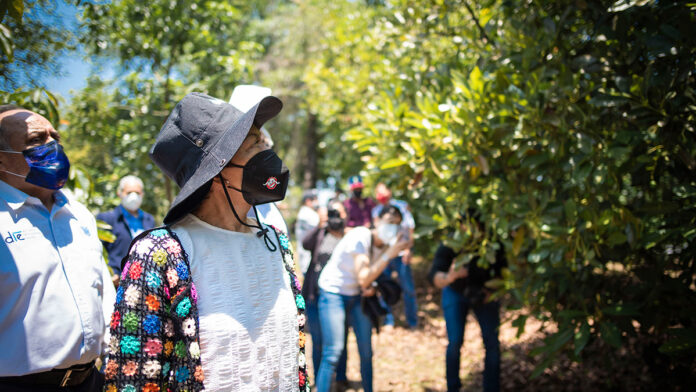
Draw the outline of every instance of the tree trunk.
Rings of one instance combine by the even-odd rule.
[[[303,157],[303,165],[304,169],[302,185],[304,189],[310,189],[316,186],[318,166],[317,153],[318,137],[317,133],[318,123],[318,118],[316,114],[310,113],[308,118],[307,129],[305,133],[305,153]]]

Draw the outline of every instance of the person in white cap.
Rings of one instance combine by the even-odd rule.
[[[245,113],[264,98],[273,94],[271,88],[253,85],[239,85],[234,89],[231,97],[228,103]],[[287,234],[288,230],[287,225],[279,209],[274,202],[256,206],[259,217],[262,223],[272,226]],[[262,126],[261,131],[272,149],[273,143],[270,133]],[[248,218],[255,218],[251,209],[248,214]]]

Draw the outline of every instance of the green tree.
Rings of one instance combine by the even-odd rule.
[[[359,157],[349,148],[342,148],[341,141],[333,139],[338,133],[334,130],[335,120],[325,116],[321,117],[327,122],[320,121],[318,114],[322,110],[316,107],[320,93],[307,84],[305,78],[311,71],[316,59],[322,57],[330,47],[322,40],[317,40],[339,24],[348,24],[345,13],[361,10],[368,13],[360,16],[361,20],[369,15],[368,9],[363,6],[344,2],[334,2],[323,0],[312,0],[296,2],[279,2],[273,12],[257,22],[255,28],[257,41],[265,43],[265,55],[256,65],[256,76],[264,85],[273,86],[275,94],[280,96],[284,103],[283,115],[274,122],[274,127],[282,131],[274,133],[274,140],[285,153],[284,158],[290,166],[293,179],[304,188],[314,187],[318,178],[334,174],[352,159],[360,166]],[[338,150],[346,154],[337,154]],[[322,101],[320,105],[328,104]]]
[[[682,2],[621,2],[611,6],[599,1],[487,1],[475,3],[442,1],[417,2],[404,0],[391,2],[365,27],[347,35],[340,24],[326,34],[327,53],[317,59],[307,83],[322,95],[315,100],[322,123],[343,110],[356,109],[339,128],[362,154],[369,174],[376,178],[386,178],[406,196],[418,214],[419,234],[429,238],[441,230],[456,227],[457,212],[473,206],[481,210],[489,231],[479,250],[483,264],[492,257],[497,238],[503,240],[512,264],[504,286],[532,315],[558,323],[558,332],[549,336],[545,346],[532,353],[544,357],[537,375],[562,351],[581,358],[584,347],[596,337],[617,348],[637,332],[661,341],[660,352],[673,357],[655,361],[655,372],[678,366],[689,368],[696,347],[694,273],[696,202],[696,150],[694,134],[696,87],[696,22],[693,10]],[[457,231],[448,242],[457,248],[466,234]],[[524,315],[514,322],[523,330]]]
[[[12,92],[16,90],[28,90],[45,87],[43,81],[47,74],[60,75],[61,69],[58,59],[69,50],[74,49],[75,40],[71,29],[57,13],[57,3],[45,0],[7,0],[0,5],[0,47],[2,55],[0,59],[0,87],[3,91]]]
[[[260,12],[265,2],[251,2],[235,5],[225,1],[156,1],[145,4],[130,0],[107,3],[88,3],[84,5],[82,19],[83,34],[81,40],[90,53],[100,62],[118,61],[118,77],[112,82],[93,77],[89,84],[74,100],[68,120],[73,127],[70,137],[75,141],[77,162],[88,170],[94,182],[96,197],[90,201],[94,207],[104,207],[113,202],[115,182],[122,175],[132,172],[143,177],[153,200],[146,205],[162,215],[175,194],[171,182],[153,167],[147,153],[167,115],[177,101],[190,91],[200,91],[224,99],[229,97],[234,86],[250,78],[254,58],[259,58],[262,48],[258,43],[244,39],[250,23],[248,15]],[[94,149],[93,153],[78,153],[78,145],[86,152]]]

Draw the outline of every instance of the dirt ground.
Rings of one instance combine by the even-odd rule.
[[[537,378],[530,379],[530,375],[541,359],[528,356],[530,350],[541,345],[546,333],[554,330],[554,326],[547,323],[543,329],[540,320],[528,319],[524,333],[517,339],[517,328],[511,325],[518,311],[502,310],[499,336],[501,347],[501,391],[627,391],[690,390],[679,388],[665,388],[664,377],[651,374],[643,350],[636,349],[635,339],[628,342],[627,347],[607,355],[607,349],[600,340],[590,342],[585,350],[587,358],[582,362],[574,362],[563,356],[559,358]],[[398,303],[395,307],[396,327],[390,330],[382,329],[379,335],[373,332],[373,382],[375,391],[412,391],[435,392],[446,391],[445,370],[445,352],[447,344],[445,324],[440,307],[440,292],[429,284],[426,279],[429,262],[417,258],[413,265],[418,301],[420,326],[414,331],[406,328],[403,316],[403,303]],[[464,345],[462,349],[460,375],[463,384],[462,391],[481,391],[484,351],[479,326],[471,312],[467,320]],[[350,386],[347,391],[362,391],[360,382],[359,359],[355,337],[351,331],[348,343],[348,377]],[[311,338],[307,348],[310,379],[313,386],[314,373],[311,367]]]
[[[421,259],[417,259],[413,265],[417,289],[420,327],[415,330],[406,328],[403,316],[403,303],[397,304],[394,309],[397,325],[392,329],[382,329],[378,335],[373,329],[372,341],[373,347],[373,377],[375,391],[446,391],[445,370],[445,352],[447,341],[444,319],[440,310],[440,303],[439,291],[429,285],[425,278],[429,266]],[[465,341],[462,351],[460,376],[464,385],[463,391],[474,391],[481,390],[484,350],[478,325],[473,315],[469,313],[465,333]],[[519,339],[515,339],[516,329],[510,325],[511,314],[505,314],[508,319],[501,327],[500,338],[503,361],[517,357],[510,347],[538,339],[542,335],[537,331],[540,325],[538,321],[528,322],[527,330]],[[350,386],[348,391],[361,391],[359,367],[359,358],[355,337],[351,330],[348,343],[348,377]],[[311,367],[311,338],[307,347],[310,376],[313,382],[313,371]]]

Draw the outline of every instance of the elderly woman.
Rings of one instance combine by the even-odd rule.
[[[105,369],[106,391],[230,390],[279,391],[305,391],[307,382],[304,354],[304,304],[295,274],[287,237],[280,232],[246,217],[249,210],[260,204],[284,199],[289,173],[282,161],[270,150],[266,139],[258,129],[281,110],[283,104],[275,97],[267,96],[245,113],[222,101],[199,93],[191,93],[179,102],[165,123],[150,153],[152,160],[181,188],[164,220],[166,226],[145,232],[135,239],[126,258],[111,324],[111,341]]]

